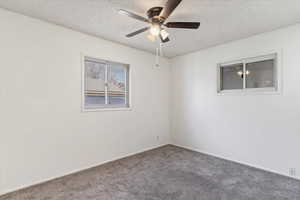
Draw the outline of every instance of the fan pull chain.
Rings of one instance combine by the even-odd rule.
[[[159,47],[156,48],[156,62],[155,66],[158,67],[160,66],[160,57],[164,56],[163,55],[162,46],[163,48],[161,41],[159,44]]]
[[[159,55],[160,57],[159,53],[160,55],[159,48],[156,48],[156,62],[155,66],[158,67],[159,67]]]
[[[160,42],[160,56],[163,57],[163,44],[164,43]]]

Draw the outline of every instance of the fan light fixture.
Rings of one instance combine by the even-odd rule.
[[[198,29],[200,25],[200,22],[170,22],[164,23],[166,22],[168,18],[182,1],[183,0],[165,0],[167,1],[164,7],[154,7],[150,8],[147,12],[147,17],[141,16],[129,11],[122,9],[118,11],[120,15],[125,15],[136,20],[146,23],[148,25],[145,27],[140,29],[126,35],[126,37],[130,38],[147,31],[151,34],[147,37],[151,39],[151,40],[159,38],[163,44],[170,41],[168,34],[165,29],[169,28],[184,29]]]
[[[160,26],[156,24],[153,24],[150,29],[150,33],[154,36],[158,36],[160,34],[161,30]]]

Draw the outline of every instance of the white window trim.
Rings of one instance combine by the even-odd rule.
[[[95,57],[97,56],[92,56],[85,54],[81,53],[81,100],[81,111],[84,112],[93,112],[112,111],[130,111],[132,110],[131,99],[132,92],[131,91],[131,72],[130,65],[125,63],[119,62],[119,63],[124,64],[128,66],[128,74],[126,78],[128,77],[130,79],[125,81],[127,81],[126,87],[126,94],[124,95],[127,95],[126,102],[127,106],[114,105],[108,106],[100,106],[88,108],[85,105],[85,62],[86,58],[97,61],[105,61],[110,59],[106,59]],[[127,94],[128,90],[129,92],[129,94]],[[117,64],[118,62],[118,61],[116,62]]]
[[[249,55],[251,56],[245,56],[241,58],[236,58],[229,61],[222,62],[217,64],[217,94],[220,95],[280,95],[282,92],[282,50],[274,50],[272,51],[265,52]],[[237,63],[243,64],[243,71],[245,71],[245,64],[248,62],[252,62],[270,59],[274,58],[274,54],[275,56],[275,68],[274,73],[276,73],[275,80],[275,87],[269,88],[248,88],[229,90],[221,90],[221,67],[225,67],[234,64],[239,64]],[[245,87],[245,82],[242,87]],[[247,80],[245,79],[244,78],[244,82]]]

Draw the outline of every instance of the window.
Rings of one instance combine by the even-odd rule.
[[[219,78],[218,91],[220,93],[232,92],[236,91],[238,92],[265,91],[278,91],[277,54],[271,54],[269,55],[252,58],[239,60],[234,62],[219,64],[218,67],[218,80]]]
[[[129,108],[129,65],[108,61],[85,57],[84,60],[84,90],[83,99],[84,109],[87,110],[99,109],[108,108]]]

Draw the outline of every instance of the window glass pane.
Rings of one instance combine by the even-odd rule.
[[[274,87],[274,60],[264,60],[266,61],[261,61],[257,62],[249,63],[246,64],[246,75],[247,73],[246,80],[246,88],[263,88]]]
[[[101,105],[105,105],[105,72],[106,64],[104,63],[87,60],[85,60],[85,89],[84,87],[85,93],[85,107],[93,107]]]
[[[229,66],[223,67],[220,68],[221,82],[221,90],[230,90],[239,89],[243,89],[243,64],[241,63],[237,64],[234,64]]]
[[[108,84],[108,103],[112,105],[118,105],[122,104],[123,105],[127,104],[126,99],[127,94],[126,93],[127,70],[127,68],[125,65],[114,63],[110,63],[109,71]]]

